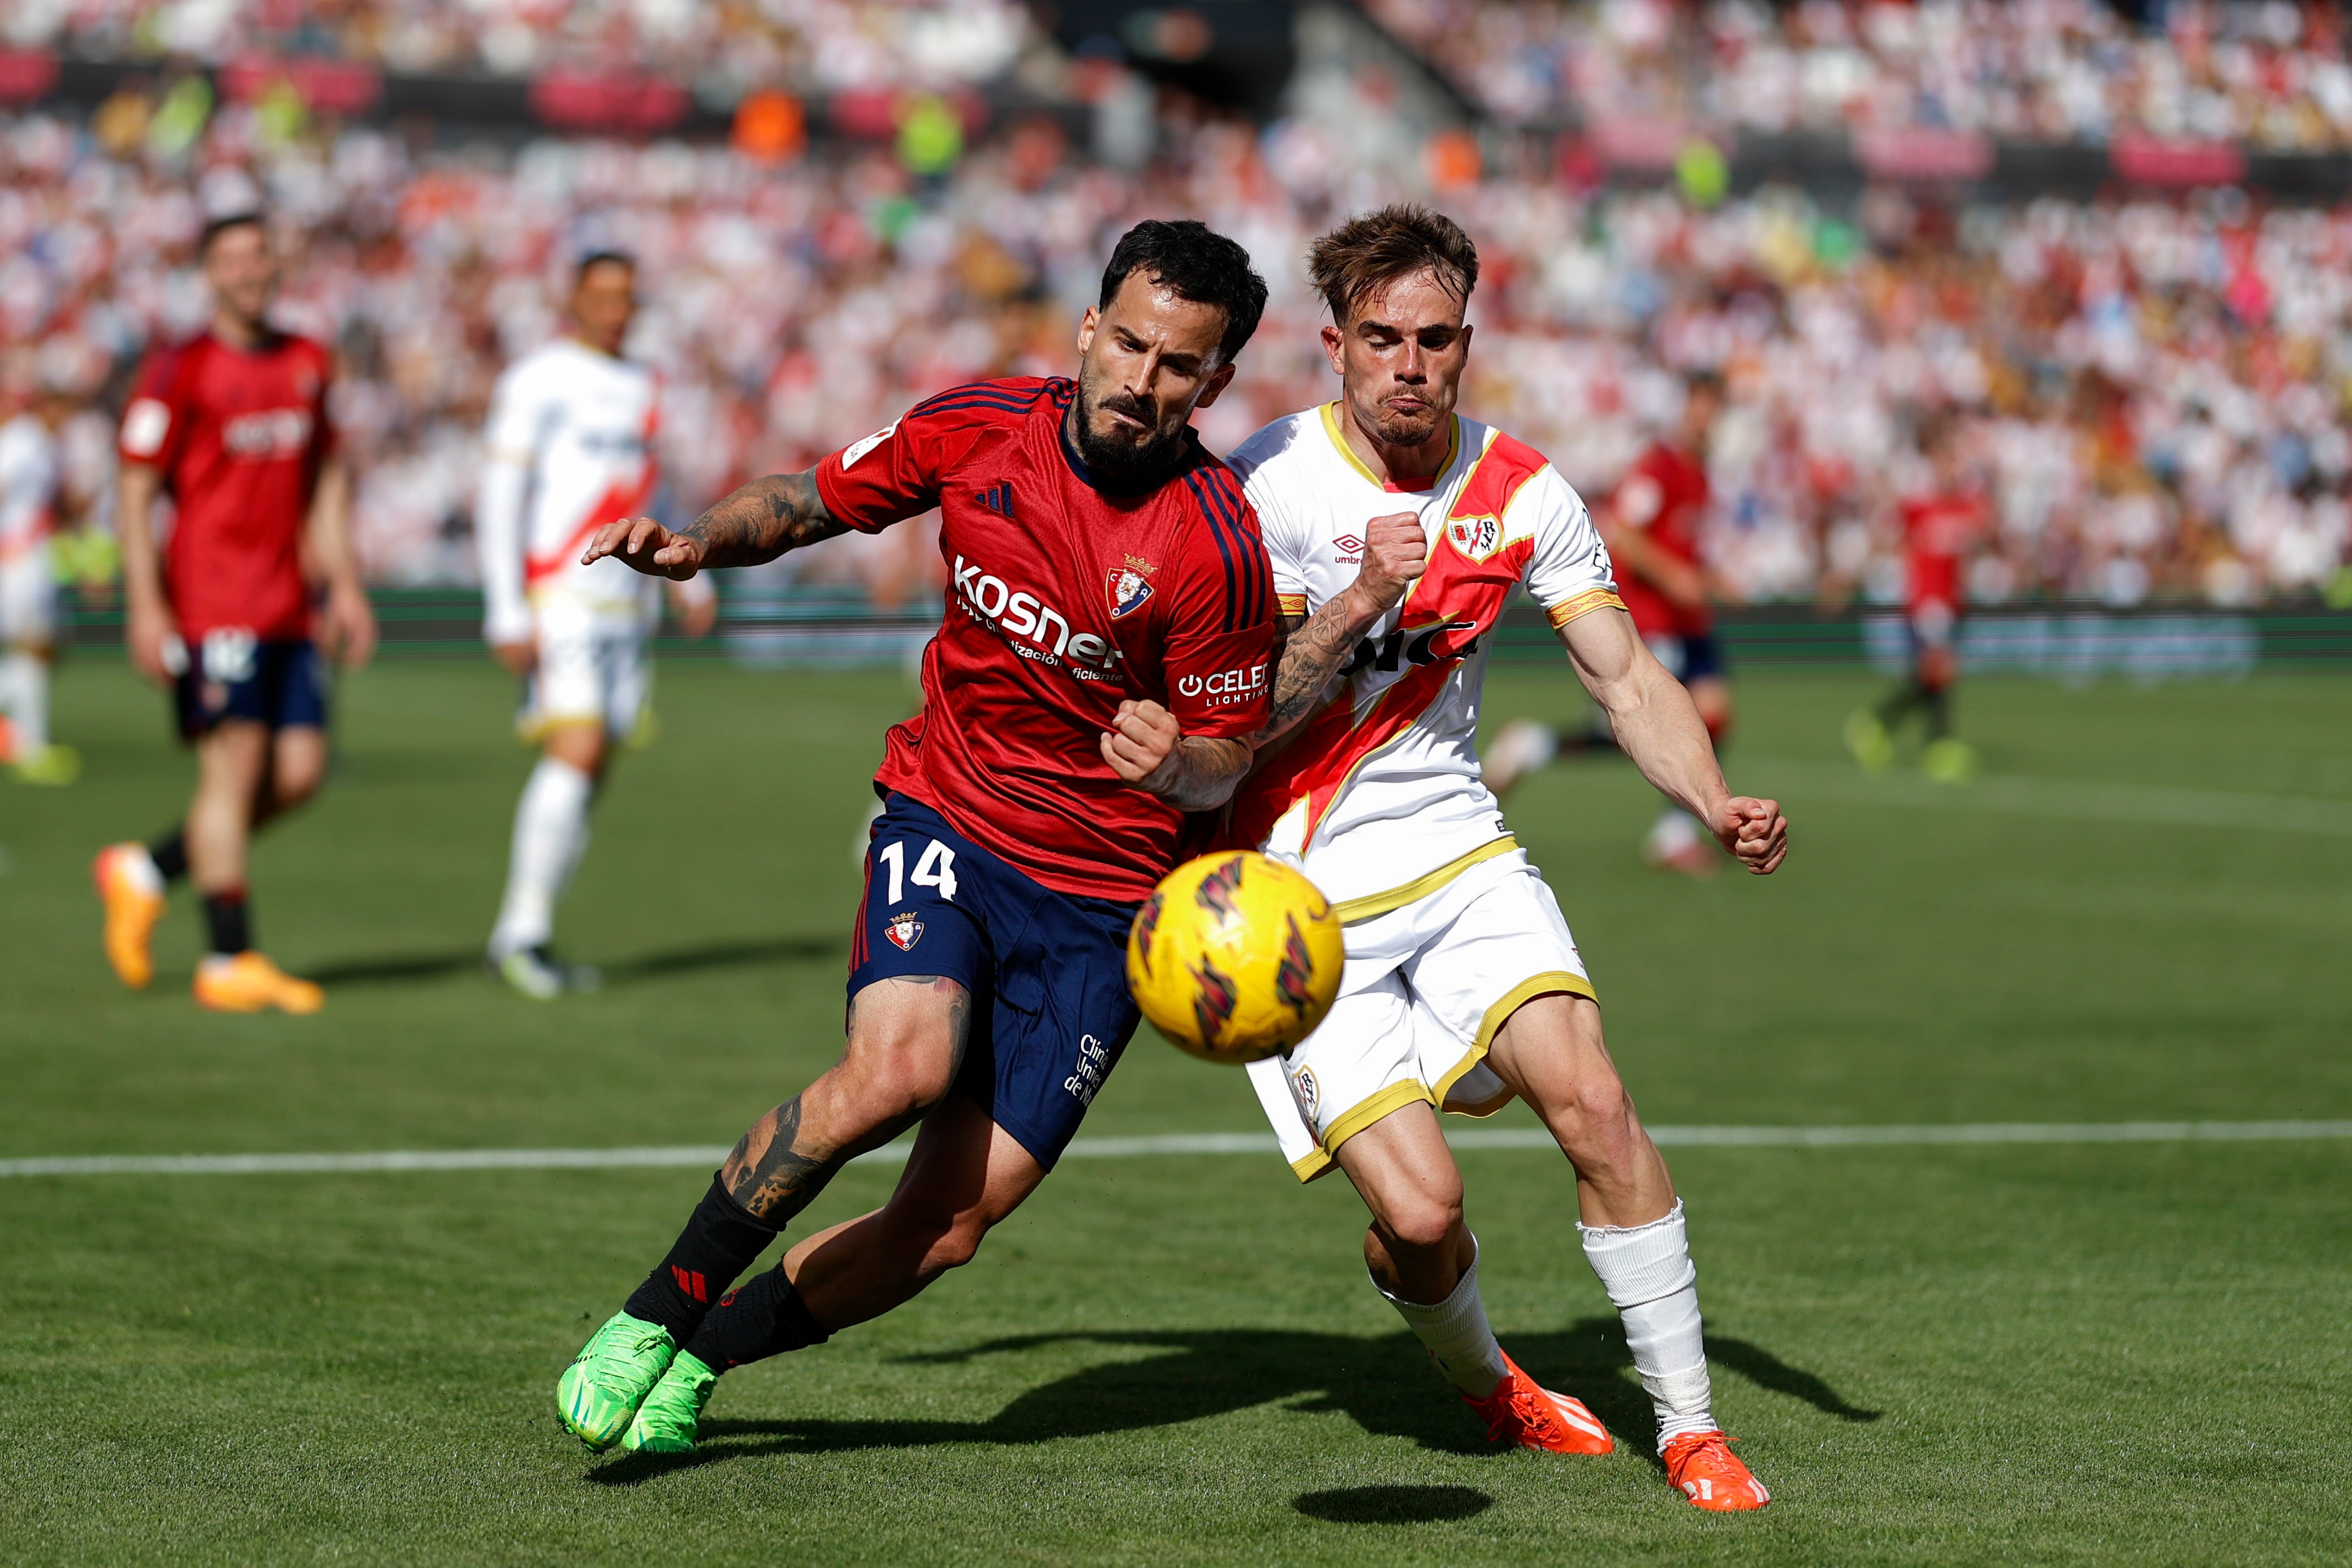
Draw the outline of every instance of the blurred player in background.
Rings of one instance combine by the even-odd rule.
[[[1879,772],[1893,763],[1899,727],[1916,712],[1922,719],[1921,771],[1936,782],[1961,783],[1973,777],[1979,763],[1974,748],[1952,734],[1951,690],[1959,671],[1956,638],[1963,601],[1965,559],[1986,533],[1990,510],[1986,496],[1964,468],[1957,422],[1940,416],[1928,422],[1921,438],[1928,465],[1926,484],[1898,501],[1895,507],[1904,538],[1906,614],[1911,667],[1906,677],[1875,708],[1851,715],[1845,729],[1848,747],[1865,771]]]
[[[1683,684],[1715,747],[1720,747],[1733,726],[1734,709],[1697,542],[1711,497],[1706,461],[1711,435],[1724,405],[1723,382],[1710,371],[1689,377],[1676,431],[1654,442],[1621,481],[1599,517],[1600,532],[1619,570],[1618,591],[1637,631],[1665,669]],[[1527,774],[1563,753],[1609,748],[1616,744],[1606,712],[1596,712],[1582,727],[1558,731],[1524,717],[1505,725],[1486,754],[1485,780],[1497,799],[1503,799]],[[1679,807],[1667,806],[1648,833],[1643,852],[1652,864],[1706,877],[1716,870],[1719,858],[1702,824]]]
[[[518,729],[542,749],[515,812],[507,889],[487,952],[489,964],[517,991],[541,1000],[595,985],[595,971],[559,962],[550,949],[554,907],[589,841],[589,810],[614,747],[630,742],[649,717],[650,666],[646,644],[661,613],[660,584],[612,559],[583,565],[583,548],[605,525],[650,511],[656,486],[657,385],[652,371],[620,356],[636,307],[635,262],[603,251],[581,261],[569,303],[572,330],[517,361],[499,381],[491,409],[475,520],[486,603],[485,636],[497,660],[528,682]],[[718,603],[709,582],[698,580],[668,585],[688,634],[701,637],[714,623]]]
[[[327,678],[320,646],[355,668],[372,654],[376,629],[348,538],[349,475],[335,453],[326,406],[331,359],[324,345],[276,329],[268,320],[280,270],[263,219],[247,213],[211,221],[198,248],[215,306],[208,331],[150,356],[120,430],[119,521],[131,662],[143,674],[173,689],[179,735],[196,750],[198,783],[184,820],[149,846],[126,841],[101,851],[93,870],[106,909],[105,951],[124,984],[142,988],[152,977],[150,937],[171,882],[191,876],[204,902],[209,943],[193,986],[201,1005],[224,1010],[315,1012],[324,1002],[319,987],[286,975],[252,947],[246,868],[251,833],[315,794],[327,767]],[[158,550],[154,501],[164,494],[177,505],[169,545]]]
[[[1339,998],[1314,1034],[1286,1055],[1252,1063],[1252,1082],[1299,1180],[1343,1169],[1371,1212],[1363,1249],[1371,1280],[1496,1438],[1558,1453],[1608,1453],[1610,1434],[1580,1402],[1540,1387],[1499,1348],[1478,1294],[1478,1246],[1464,1218],[1463,1183],[1435,1112],[1490,1114],[1517,1096],[1538,1113],[1573,1167],[1584,1254],[1621,1313],[1635,1366],[1653,1402],[1667,1477],[1699,1509],[1754,1510],[1769,1499],[1717,1427],[1682,1204],[1604,1047],[1595,994],[1555,897],[1505,826],[1496,800],[1481,783],[1475,743],[1487,642],[1506,602],[1522,584],[1545,609],[1575,669],[1640,770],[1753,873],[1770,873],[1785,855],[1786,828],[1775,803],[1730,794],[1692,698],[1646,647],[1616,593],[1610,555],[1579,497],[1539,453],[1454,412],[1473,333],[1464,320],[1479,267],[1473,242],[1451,219],[1418,207],[1390,207],[1356,219],[1314,243],[1310,278],[1333,312],[1322,340],[1343,384],[1339,401],[1271,423],[1232,455],[1262,522],[1286,633],[1259,768],[1234,799],[1234,835],[1301,867],[1334,901],[1349,955]]]
[[[79,758],[72,748],[51,742],[48,726],[49,674],[54,651],[58,577],[51,549],[63,480],[57,434],[73,410],[64,390],[45,377],[27,407],[0,426],[0,758],[22,782],[42,785],[68,785],[79,773]]]
[[[852,528],[871,533],[938,508],[951,583],[945,622],[925,650],[923,712],[890,730],[852,953],[846,1048],[840,1062],[745,1133],[664,1260],[585,1345],[557,1386],[562,1418],[590,1448],[686,1452],[716,1378],[730,1367],[806,1346],[892,1310],[964,1261],[1053,1169],[1139,1019],[1125,982],[1125,945],[1137,908],[1177,859],[1184,813],[1220,808],[1246,770],[1265,711],[1275,612],[1265,552],[1237,482],[1191,430],[1192,414],[1223,392],[1267,297],[1242,246],[1196,223],[1145,222],[1120,239],[1078,333],[1079,379],[1016,378],[956,387],[803,473],[747,485],[677,534],[645,518],[603,529],[587,553],[668,577],[758,562]],[[733,1291],[730,1286],[849,1159],[920,1124],[904,1176],[885,1207],[796,1242],[779,1265]],[[649,821],[655,832],[737,836],[789,810],[731,779]]]

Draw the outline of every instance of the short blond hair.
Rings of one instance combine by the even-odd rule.
[[[1335,321],[1344,324],[1355,308],[1383,286],[1424,271],[1432,272],[1447,292],[1465,304],[1478,277],[1479,262],[1475,244],[1459,225],[1441,213],[1416,204],[1396,204],[1356,217],[1314,242],[1307,256],[1309,280],[1331,310]]]

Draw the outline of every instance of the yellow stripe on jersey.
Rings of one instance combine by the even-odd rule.
[[[1548,607],[1547,614],[1550,623],[1555,629],[1561,628],[1586,614],[1604,608],[1625,609],[1622,600],[1615,593],[1607,589],[1592,589],[1554,606]]]
[[[1515,837],[1507,833],[1409,883],[1384,892],[1334,904],[1333,914],[1343,925],[1358,923],[1402,908],[1437,891],[1475,865],[1518,848]]]

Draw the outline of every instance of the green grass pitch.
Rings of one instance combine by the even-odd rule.
[[[1522,1363],[1593,1406],[1622,1440],[1606,1460],[1494,1452],[1361,1279],[1359,1206],[1336,1180],[1300,1190],[1270,1154],[1073,1163],[964,1270],[892,1317],[723,1383],[691,1463],[592,1459],[556,1429],[553,1376],[663,1248],[705,1179],[691,1170],[0,1179],[0,1561],[79,1563],[2340,1563],[2351,1558],[2352,1143],[2301,1143],[1670,1150],[1690,1210],[1722,1417],[1778,1500],[1761,1517],[1703,1517],[1669,1494],[1647,1449],[1648,1411],[1575,1239],[1565,1166],[1537,1151],[1464,1154],[1492,1315]],[[619,767],[564,923],[569,949],[611,977],[603,995],[540,1007],[504,993],[478,968],[525,758],[507,737],[511,687],[485,664],[387,664],[345,685],[337,776],[319,807],[264,841],[253,874],[261,945],[331,990],[320,1018],[215,1018],[186,998],[197,925],[184,899],[163,928],[154,989],[126,995],[102,967],[85,865],[100,841],[159,829],[187,785],[155,696],[100,660],[62,674],[58,727],[88,758],[84,782],[61,792],[0,785],[0,1155],[722,1144],[835,1053],[863,778],[908,695],[893,677],[748,674],[676,659],[662,671],[663,738]],[[1512,817],[1560,894],[1604,999],[1613,1048],[1649,1120],[1675,1124],[2352,1118],[2352,685],[2317,675],[2146,690],[1977,682],[1960,707],[1990,776],[1968,791],[1861,783],[1840,761],[1838,720],[1874,687],[1861,675],[1749,672],[1732,778],[1783,792],[1796,850],[1780,877],[1693,883],[1644,872],[1634,849],[1652,800],[1622,763],[1561,767],[1528,785]],[[1088,1135],[1258,1128],[1245,1084],[1142,1038],[1096,1106]],[[1489,713],[1573,711],[1565,672],[1516,667],[1494,677]],[[877,1203],[888,1171],[843,1175],[809,1223]]]

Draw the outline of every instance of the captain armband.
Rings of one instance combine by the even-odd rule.
[[[1607,589],[1592,589],[1547,609],[1548,619],[1554,629],[1559,629],[1588,613],[1606,608],[1623,610],[1625,605],[1616,593]]]

